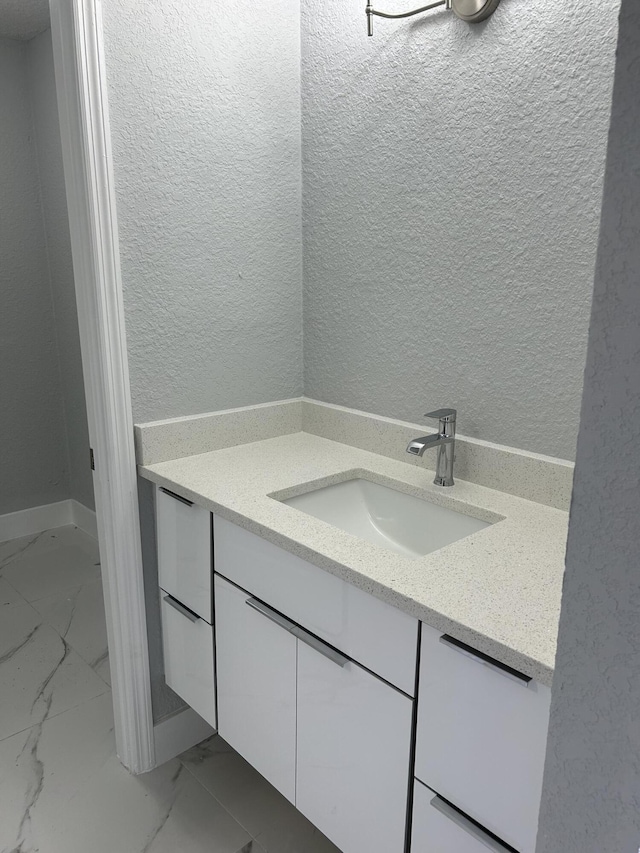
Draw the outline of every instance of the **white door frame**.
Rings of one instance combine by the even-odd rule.
[[[152,769],[156,762],[151,698],[133,428],[125,330],[101,18],[101,0],[50,0],[56,83],[60,119],[89,430],[95,461],[94,482],[113,693],[117,753],[121,761],[134,774]]]

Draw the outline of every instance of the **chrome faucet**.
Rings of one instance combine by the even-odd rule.
[[[453,472],[455,449],[455,442],[456,410],[444,408],[426,414],[425,417],[439,419],[438,433],[415,439],[407,446],[407,453],[421,457],[427,449],[437,447],[438,451],[436,469],[435,484],[441,486],[454,486]]]

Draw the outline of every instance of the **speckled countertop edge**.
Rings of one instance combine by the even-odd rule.
[[[448,633],[550,687],[552,682],[561,596],[568,513],[461,480],[450,490],[432,485],[433,472],[306,433],[297,433],[138,468],[142,477],[176,491],[204,507],[440,630]],[[289,497],[309,490],[309,483],[330,485],[360,474],[416,496],[495,523],[481,531],[421,558],[411,559],[366,542],[280,502],[270,495]]]

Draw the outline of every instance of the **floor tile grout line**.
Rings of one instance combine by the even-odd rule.
[[[98,576],[87,580],[69,587],[65,587],[58,592],[43,596],[39,598],[31,599],[26,599],[32,606],[35,604],[53,596],[53,595],[70,593],[74,590],[78,590],[93,583],[102,582],[101,574],[98,571]],[[6,577],[2,579],[6,581]],[[91,568],[95,568],[93,565]]]
[[[48,625],[63,641],[67,643],[83,662],[87,664],[100,679],[111,689],[112,685],[101,676],[97,671],[92,661],[86,659],[82,652],[72,643],[68,640],[67,635],[71,626],[71,622],[63,635],[50,620],[43,615],[38,608],[34,606],[37,601],[42,601],[52,596],[46,596],[41,599],[39,599],[34,602],[30,602],[25,599],[26,603],[33,608],[40,618],[43,624]],[[102,588],[102,582],[99,577],[73,588],[80,594],[83,588],[88,585],[100,581]],[[108,661],[108,647],[107,645],[106,656],[103,661]]]
[[[113,686],[99,674],[91,661],[87,660],[80,650],[75,647],[75,645],[68,640],[66,635],[68,631],[63,634],[29,601],[18,592],[17,594],[22,600],[7,603],[1,606],[9,608],[17,605],[22,606],[26,605],[33,610],[38,618],[38,623],[37,628],[46,627],[52,630],[62,641],[68,645],[71,649],[96,675],[110,690]],[[107,646],[106,657],[100,662],[108,661],[108,648]]]
[[[3,607],[9,608],[15,605],[19,605],[20,607],[24,607],[26,605],[29,609],[33,610],[38,618],[38,624],[40,625],[45,624],[40,613],[34,608],[32,604],[28,601],[18,592],[19,600],[7,603]]]
[[[38,609],[37,604],[42,601],[53,596],[59,596],[63,598],[71,594],[79,595],[85,587],[90,584],[103,583],[99,569],[98,574],[78,584],[58,590],[53,594],[30,600],[5,576],[1,578],[16,595],[16,600],[3,605],[9,608],[13,606],[30,608],[37,620],[36,630],[45,627],[49,629],[67,645],[84,665],[88,667],[99,682],[101,689],[99,693],[88,699],[84,699],[71,706],[51,715],[47,716],[46,720],[35,720],[30,722],[25,726],[0,737],[0,742],[29,731],[38,725],[60,716],[70,710],[75,710],[88,702],[112,693],[112,687],[106,679],[102,677],[75,645],[68,642],[65,634],[61,633],[43,613]],[[54,533],[62,528],[50,528],[52,529],[43,531],[34,537],[16,537],[12,540],[8,540],[0,545],[19,540],[31,539],[26,548],[20,548],[8,557],[9,563],[4,562],[3,569],[18,564],[20,558],[30,550],[33,544],[44,537],[49,533]],[[87,562],[93,562],[96,556],[86,552]],[[41,556],[45,555],[48,550],[48,544],[43,550],[36,553]],[[63,528],[72,527],[74,531],[78,530],[77,526],[64,524]],[[95,564],[86,567],[87,573],[94,569]],[[81,552],[85,553],[85,549],[80,547]]]
[[[8,539],[0,543],[0,550],[5,546],[13,542],[29,539],[30,540],[24,548],[18,548],[18,550],[4,557],[0,557],[0,573],[4,570],[18,561],[31,550],[33,545],[48,534],[54,534],[58,531],[69,529],[79,530],[78,526],[69,524],[47,529],[35,534],[29,534]],[[57,545],[45,545],[42,550],[38,549],[34,550],[36,554],[43,554],[47,552],[49,548],[54,549]],[[57,539],[57,535],[52,535],[50,539]],[[84,534],[95,540],[89,534]]]
[[[241,847],[236,853],[245,853],[248,848],[249,853],[268,853],[262,846],[259,846],[259,851],[257,848],[254,852],[253,844],[260,844],[255,837],[251,837],[250,841]],[[252,847],[248,847],[249,844]]]
[[[7,586],[9,586],[17,596],[25,602],[25,603],[30,604],[27,600],[15,587],[11,582],[6,579],[7,578],[2,577],[2,579]],[[15,602],[8,602],[11,603],[17,603]]]
[[[112,693],[111,686],[105,684],[107,689],[95,696],[85,699],[70,707],[53,714],[48,714],[44,720],[39,720],[34,722],[22,729],[0,737],[0,743],[8,739],[28,731],[37,726],[44,726],[50,721],[56,719],[66,713],[76,710],[82,706],[99,699],[103,699],[105,695]]]
[[[25,539],[31,539],[23,548],[19,546],[18,550],[0,559],[0,573],[12,565],[31,549],[34,544],[48,531],[45,531],[31,536],[17,537],[11,540],[7,540],[3,543],[0,543],[0,548],[3,545],[13,541],[17,541]]]
[[[105,679],[104,677],[99,674],[97,670],[93,667],[91,667],[93,671],[100,680],[106,685],[109,690],[112,690],[112,686],[110,682]],[[108,656],[105,660],[106,663],[108,660]]]
[[[222,808],[225,813],[229,815],[232,820],[247,834],[252,841],[257,841],[257,840],[233,813],[211,792],[191,769],[182,759],[179,755],[178,760],[180,764],[209,796]],[[248,842],[247,842],[235,853],[241,853]]]
[[[189,765],[185,761],[182,756],[191,750],[186,750],[184,754],[179,755],[178,759],[180,763],[209,795],[215,800],[250,837],[253,842],[258,845],[258,849],[255,853],[269,853],[268,848],[264,846],[261,838],[265,833],[264,827],[254,834],[245,825],[241,819],[212,792],[208,789],[205,783],[200,779]],[[310,824],[314,835],[317,833],[330,844],[330,840],[325,837],[318,828]],[[292,806],[296,813],[304,818],[291,802],[285,799],[288,806]],[[223,739],[218,734],[215,734],[209,739],[218,738]],[[272,787],[262,775],[261,778],[268,786]],[[242,853],[243,849],[242,847],[238,853]]]

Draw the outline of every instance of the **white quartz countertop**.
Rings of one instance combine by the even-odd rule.
[[[550,687],[554,668],[568,518],[568,513],[461,480],[449,489],[432,485],[434,472],[302,432],[140,467],[140,475],[179,494],[333,574],[516,669]],[[500,515],[503,519],[461,540],[422,557],[410,558],[366,542],[268,496],[275,493],[287,498],[309,490],[311,481],[325,486],[364,473],[367,478],[488,521]]]

